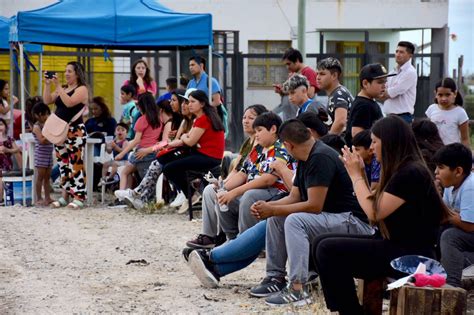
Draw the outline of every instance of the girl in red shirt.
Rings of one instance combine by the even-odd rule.
[[[215,108],[210,105],[206,93],[200,90],[197,90],[190,93],[188,98],[189,102],[189,111],[196,116],[193,126],[189,132],[182,135],[179,140],[174,140],[169,146],[183,146],[196,147],[187,155],[175,161],[165,164],[163,170],[166,177],[188,196],[189,196],[186,173],[189,170],[205,172],[219,165],[223,157],[225,144],[224,133],[224,126]]]

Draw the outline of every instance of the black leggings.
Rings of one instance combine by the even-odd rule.
[[[174,161],[164,164],[163,172],[167,179],[177,186],[177,188],[184,192],[187,197],[189,195],[186,174],[187,171],[203,171],[205,172],[221,164],[221,159],[216,159],[197,152],[193,152],[186,156]]]
[[[334,234],[324,234],[316,239],[312,248],[313,258],[319,275],[327,306],[332,311],[337,311],[341,314],[363,314],[362,309],[356,294],[354,278],[367,279],[369,280],[387,276],[402,277],[401,273],[397,273],[390,267],[390,261],[401,256],[414,254],[430,257],[434,256],[433,248],[425,249],[403,248],[391,241],[382,239],[377,236],[362,236]]]

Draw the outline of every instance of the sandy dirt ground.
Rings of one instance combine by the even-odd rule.
[[[264,259],[260,259],[244,270],[223,278],[219,289],[203,289],[180,255],[185,242],[199,232],[201,223],[188,221],[186,216],[167,212],[147,214],[125,209],[111,209],[99,206],[77,211],[65,209],[29,208],[15,206],[0,208],[0,314],[51,314],[142,313],[220,314],[273,313],[309,313],[330,314],[320,302],[310,307],[296,309],[286,308],[270,308],[261,300],[249,297],[248,290],[262,279],[264,272]],[[140,263],[126,263],[133,261],[145,260]]]

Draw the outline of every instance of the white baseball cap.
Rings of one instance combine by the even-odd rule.
[[[187,89],[184,95],[180,94],[178,95],[186,99],[187,100],[189,100],[189,95],[193,92],[199,90],[196,88],[191,88]]]

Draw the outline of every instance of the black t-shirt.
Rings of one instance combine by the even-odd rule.
[[[405,200],[405,203],[384,219],[386,225],[390,235],[390,240],[399,243],[403,246],[408,247],[431,247],[436,243],[442,209],[442,203],[434,185],[432,176],[427,169],[418,163],[411,162],[401,167],[391,178],[384,191]]]
[[[341,85],[334,90],[328,97],[328,102],[327,111],[331,118],[331,125],[335,118],[335,110],[338,108],[344,108],[347,110],[349,110],[354,99],[351,93],[347,89],[347,88]]]
[[[306,161],[299,161],[293,186],[298,187],[302,201],[308,201],[308,196],[307,189],[313,187],[321,186],[328,187],[326,198],[323,207],[323,211],[333,213],[352,212],[357,217],[366,222],[368,221],[366,215],[360,207],[355,196],[354,196],[352,183],[344,166],[340,160],[337,152],[325,144],[321,141],[316,141],[308,158]]]
[[[351,131],[352,127],[359,127],[365,129],[370,129],[374,123],[374,122],[383,117],[383,115],[379,105],[373,100],[365,97],[357,96],[354,100],[352,104],[347,125],[347,130],[345,139],[348,146],[352,146],[352,138]]]
[[[58,95],[55,102],[56,107],[55,114],[60,118],[69,123],[70,121],[70,125],[76,125],[83,122],[83,121],[82,117],[79,117],[76,121],[72,122],[71,123],[72,118],[82,110],[85,105],[82,103],[80,103],[72,107],[67,107],[64,103],[59,95]],[[75,89],[67,93],[68,96],[72,96],[75,90]]]

